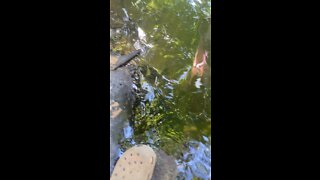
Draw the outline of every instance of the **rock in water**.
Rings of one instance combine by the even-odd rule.
[[[115,71],[110,71],[110,174],[112,174],[120,149],[119,141],[124,135],[123,130],[131,116],[133,112],[132,109],[135,102],[135,96],[133,93],[133,89],[134,85],[132,77],[132,69],[128,66],[124,67]],[[146,177],[147,179],[150,178],[153,180],[174,180],[177,176],[177,169],[176,164],[173,158],[167,155],[161,150],[154,150],[155,154],[152,154],[149,147],[147,148],[143,146],[145,148],[139,148],[134,151],[141,150],[141,157],[133,156],[131,160],[141,163],[142,159],[138,159],[141,158],[156,157],[156,158],[153,164],[147,165],[155,168],[153,174],[149,177],[149,173]],[[110,56],[110,65],[114,65],[118,58],[115,56]],[[123,158],[128,156],[125,151]],[[127,175],[121,174],[120,178]],[[126,172],[130,174],[130,170]],[[119,162],[122,162],[120,158]],[[115,171],[119,171],[116,168]]]
[[[110,71],[110,173],[112,172],[115,162],[118,157],[119,147],[119,141],[123,134],[123,130],[124,126],[128,123],[128,119],[132,116],[132,107],[134,103],[135,99],[132,88],[133,86],[133,80],[132,80],[129,68],[123,68],[116,71]]]
[[[161,150],[156,150],[157,159],[155,168],[152,179],[150,180],[175,180],[177,176],[178,172],[177,171],[177,166],[174,158],[166,154]]]

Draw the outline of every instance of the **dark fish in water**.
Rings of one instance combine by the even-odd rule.
[[[134,58],[136,56],[140,54],[141,52],[140,48],[139,50],[136,50],[132,52],[128,55],[120,56],[117,61],[114,68],[111,70],[115,70],[121,66],[124,65]]]

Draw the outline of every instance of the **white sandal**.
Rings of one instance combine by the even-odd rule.
[[[155,166],[156,162],[156,155],[154,151],[153,151],[151,147],[144,145],[139,145],[131,148],[126,151],[125,152],[117,162],[112,174],[110,180],[151,180]]]

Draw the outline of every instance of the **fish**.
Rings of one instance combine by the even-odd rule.
[[[127,55],[120,56],[115,64],[114,68],[111,70],[113,71],[122,66],[126,64],[135,57],[141,53],[141,52],[140,48],[139,50],[136,50]]]
[[[208,51],[206,50],[204,50],[200,48],[198,48],[196,52],[193,64],[192,71],[192,77],[197,76],[195,75],[199,75],[201,77],[203,76],[205,69],[205,68],[207,65]]]

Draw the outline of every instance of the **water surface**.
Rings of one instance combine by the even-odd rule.
[[[122,147],[123,151],[134,144],[148,144],[153,147],[162,149],[168,154],[176,158],[179,174],[178,179],[211,179],[211,79],[210,69],[211,63],[211,3],[207,0],[139,0],[135,1],[125,0],[111,0],[111,19],[112,36],[109,48],[121,54],[127,53],[137,48],[144,47],[144,53],[136,61],[142,76],[136,87],[143,89],[143,93],[139,94],[140,99],[136,109],[132,125],[124,129],[125,137],[122,141]],[[198,76],[191,78],[191,70],[195,54],[202,38],[203,47],[208,51],[209,56],[207,61],[208,67],[202,77]]]

